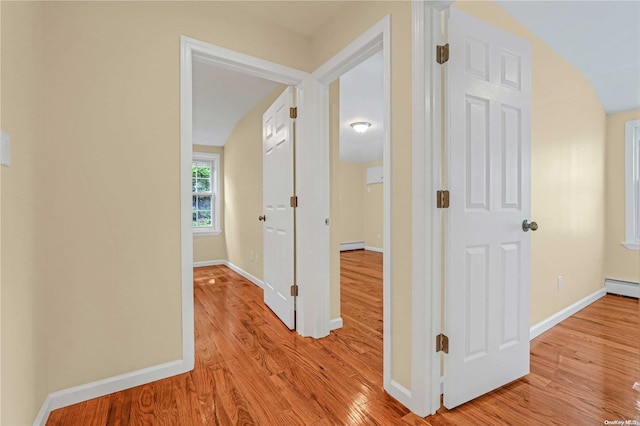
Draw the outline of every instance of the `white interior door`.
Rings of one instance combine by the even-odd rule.
[[[295,247],[295,212],[289,200],[295,193],[294,168],[294,128],[293,121],[290,117],[290,110],[294,101],[294,90],[289,86],[268,109],[263,116],[263,217],[263,249],[264,301],[289,329],[295,329],[295,298],[291,294],[291,287],[294,283]]]
[[[452,8],[449,24],[450,60],[448,64],[450,119],[449,175],[450,207],[447,213],[447,230],[445,302],[445,333],[449,338],[449,353],[445,355],[444,405],[450,409],[529,373],[529,324],[530,232],[523,232],[522,222],[530,219],[530,137],[531,49],[529,43]]]

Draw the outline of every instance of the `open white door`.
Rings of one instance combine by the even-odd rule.
[[[294,283],[295,275],[295,212],[290,199],[295,194],[294,167],[294,129],[293,120],[290,116],[290,110],[294,101],[294,90],[289,86],[268,109],[263,116],[263,214],[259,219],[264,221],[263,230],[263,249],[264,299],[266,304],[282,321],[290,329],[295,329],[295,298],[291,294],[291,287]]]
[[[445,356],[444,406],[452,408],[525,375],[529,373],[529,326],[530,232],[523,231],[523,220],[530,220],[530,139],[531,49],[529,43],[452,8],[449,23],[450,60],[447,64],[450,111],[450,154],[449,166],[450,207],[447,213],[447,234],[444,333],[449,337],[449,352]]]

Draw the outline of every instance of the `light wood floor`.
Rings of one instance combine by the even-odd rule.
[[[601,299],[532,342],[531,375],[451,411],[444,409],[425,420],[414,415],[382,391],[382,255],[370,252],[356,251],[342,253],[342,315],[345,325],[322,340],[303,338],[287,330],[263,303],[261,290],[224,266],[200,268],[195,271],[196,367],[191,372],[54,411],[49,418],[48,425],[286,425],[534,425],[538,424],[601,425],[607,420],[640,419],[640,312],[637,300],[611,296]]]

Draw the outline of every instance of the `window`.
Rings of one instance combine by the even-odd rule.
[[[220,232],[219,207],[219,154],[197,153],[193,153],[192,170],[192,224],[194,234],[199,234],[212,235]]]
[[[622,244],[629,249],[640,250],[640,120],[636,120],[626,122],[625,131],[625,198],[625,240]]]

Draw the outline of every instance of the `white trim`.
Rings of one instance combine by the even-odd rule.
[[[312,75],[321,84],[317,91],[319,96],[317,121],[320,125],[319,133],[323,146],[323,157],[315,161],[320,161],[327,190],[329,186],[329,158],[328,154],[329,142],[329,102],[329,84],[344,73],[376,53],[382,51],[384,68],[383,76],[384,120],[383,163],[383,174],[385,178],[383,184],[383,242],[384,246],[383,273],[383,375],[384,390],[411,409],[406,396],[397,386],[392,385],[391,368],[392,344],[391,285],[391,237],[392,233],[391,220],[391,183],[392,179],[391,168],[392,161],[391,153],[391,18],[388,14],[380,21],[317,69]],[[323,306],[323,311],[328,312],[330,307],[329,293],[327,291],[313,302]],[[329,246],[326,245],[326,255],[320,263],[325,270],[329,270]],[[328,195],[325,207],[328,211]],[[328,318],[322,326],[329,323]]]
[[[640,250],[640,213],[637,208],[640,206],[640,188],[635,187],[640,177],[640,120],[632,120],[625,123],[625,242],[621,243],[627,248],[633,250]]]
[[[301,204],[296,212],[297,224],[304,232],[305,238],[297,238],[296,261],[299,273],[297,279],[301,294],[298,298],[297,313],[298,317],[297,332],[303,336],[322,337],[328,334],[327,328],[329,311],[324,312],[317,306],[318,294],[329,293],[328,269],[322,259],[326,257],[328,266],[328,230],[324,223],[324,217],[328,217],[322,207],[328,204],[328,189],[324,189],[323,171],[317,161],[325,155],[319,148],[317,105],[319,101],[315,82],[308,73],[186,37],[180,36],[181,66],[180,110],[181,124],[181,210],[182,282],[183,354],[187,354],[193,366],[194,335],[193,326],[193,256],[191,222],[191,188],[192,130],[192,63],[194,57],[222,68],[297,87],[298,97],[298,117],[295,137],[306,141],[296,151],[296,182]],[[254,283],[262,282],[248,273],[246,277]],[[322,324],[320,331],[313,327],[318,323]],[[322,221],[318,220],[317,216],[322,216]]]
[[[542,321],[530,327],[530,340],[532,340],[582,309],[606,295],[606,290],[602,288],[558,312],[554,314]]]
[[[242,276],[256,285],[261,288],[264,286],[263,281],[244,270],[243,269],[228,261],[225,261],[224,264],[226,266],[230,269]]]
[[[634,250],[640,250],[640,243],[624,242],[622,242],[621,245],[622,245],[629,249]]]
[[[51,407],[51,397],[49,393],[45,399],[37,416],[33,424],[35,426],[45,426],[50,415],[51,411],[54,411]]]
[[[214,260],[210,261],[193,262],[193,268],[197,268],[202,267],[223,265],[227,267],[232,270],[259,287],[263,289],[263,281],[236,265],[232,263],[227,260]]]
[[[214,260],[210,261],[206,261],[194,262],[193,265],[194,268],[205,267],[209,266],[226,265],[227,261],[225,260]]]
[[[363,240],[359,242],[354,242],[340,243],[340,252],[344,251],[357,250],[365,249],[365,245]]]
[[[339,317],[329,321],[329,327],[330,331],[332,331],[343,327],[343,319],[340,317]]]
[[[45,400],[41,409],[34,423],[36,426],[45,425],[51,411],[85,401],[123,390],[187,372],[192,368],[182,360],[174,361],[126,373],[108,378],[73,387],[50,393]]]
[[[384,249],[382,248],[371,246],[364,246],[364,250],[369,251],[377,252],[380,253],[384,253]]]
[[[605,281],[605,289],[608,294],[613,294],[636,298],[640,298],[640,283],[606,278]]]
[[[412,404],[412,392],[408,389],[396,381],[392,379],[389,384],[388,389],[386,387],[385,389],[388,393],[406,407],[410,407]]]
[[[212,207],[212,215],[214,220],[211,226],[205,227],[192,227],[193,236],[202,236],[219,235],[221,232],[220,193],[220,154],[215,153],[197,152],[192,152],[192,162],[197,161],[210,162],[212,171],[214,172],[214,175],[210,177],[212,189],[210,192],[213,197],[214,204]],[[196,195],[197,193],[192,192],[192,196]]]
[[[223,232],[219,230],[210,230],[210,228],[204,228],[200,227],[202,228],[193,228],[193,236],[196,237],[211,236],[215,236],[219,235]]]
[[[413,26],[412,65],[412,262],[412,329],[411,333],[412,349],[411,363],[412,399],[409,408],[419,416],[433,415],[440,406],[440,395],[438,379],[440,375],[440,355],[435,354],[435,336],[440,333],[441,323],[441,212],[437,210],[434,201],[435,190],[440,189],[441,154],[440,149],[441,96],[440,69],[435,60],[435,45],[440,42],[441,17],[440,8],[442,4],[429,1],[414,1],[412,11]]]

